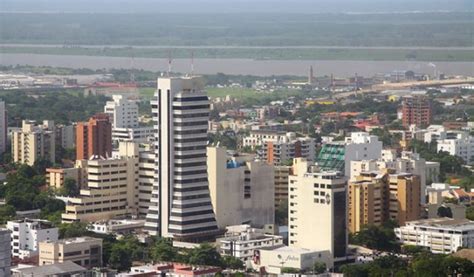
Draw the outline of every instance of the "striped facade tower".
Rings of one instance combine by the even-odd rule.
[[[156,155],[155,168],[155,177],[149,211],[147,215],[145,228],[151,234],[186,241],[197,241],[215,236],[218,232],[217,225],[211,202],[208,184],[206,151],[207,141],[207,134],[210,106],[208,98],[203,90],[203,80],[197,77],[158,78],[158,89],[152,102],[152,111],[155,130],[155,151]]]

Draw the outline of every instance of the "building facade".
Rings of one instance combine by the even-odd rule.
[[[7,227],[11,232],[11,236],[12,256],[20,258],[20,259],[29,258],[38,254],[38,246],[41,241],[58,241],[58,228],[53,227],[51,223],[45,220],[31,219],[21,219],[23,220],[7,221]]]
[[[76,160],[87,160],[94,156],[98,156],[104,158],[111,157],[112,147],[112,126],[109,120],[109,116],[106,114],[97,114],[90,118],[88,122],[81,122],[77,123],[76,132]]]
[[[429,219],[407,222],[406,226],[395,228],[395,234],[400,242],[407,245],[412,245],[421,246],[429,248],[432,253],[447,254],[453,253],[459,250],[459,248],[474,248],[474,222],[466,219],[432,218],[434,219]]]
[[[72,179],[77,182],[75,183],[79,186],[81,183],[81,170],[78,168],[47,168],[46,171],[46,183],[49,187],[57,189],[59,189],[63,186],[66,179]]]
[[[353,180],[349,182],[348,205],[348,226],[351,233],[355,233],[361,230],[362,226],[371,224],[379,226],[389,219],[396,221],[400,225],[404,225],[406,221],[416,220],[421,217],[420,193],[420,177],[409,173],[402,173],[394,174],[393,170],[387,169],[379,171],[373,171],[363,172]]]
[[[379,137],[363,132],[353,132],[350,137],[346,137],[344,141],[337,141],[324,144],[316,160],[320,167],[325,170],[330,170],[341,171],[348,177],[350,176],[351,168],[351,161],[373,159],[377,159],[381,157],[382,149],[382,142],[377,138]]]
[[[35,121],[22,120],[22,130],[14,130],[12,133],[12,151],[13,161],[17,163],[27,164],[28,165],[33,166],[36,160],[45,159],[55,163],[55,150],[56,146],[55,135],[54,122],[50,121],[44,121],[42,125],[36,125]]]
[[[107,101],[104,107],[104,113],[108,114],[113,128],[134,128],[139,126],[138,119],[138,105],[135,101],[124,98],[122,95],[112,95],[112,101]]]
[[[102,239],[87,237],[77,237],[75,238],[65,239],[54,242],[47,241],[39,243],[39,265],[48,265],[62,263],[67,261],[71,261],[86,268],[100,267],[102,264]]]
[[[276,208],[281,204],[286,203],[284,202],[288,200],[288,193],[289,175],[290,177],[292,171],[292,167],[290,166],[274,166],[274,184],[275,198],[274,196],[275,208]]]
[[[8,120],[7,116],[7,112],[5,107],[5,103],[4,101],[0,101],[0,154],[2,154],[6,151],[8,142],[7,137]]]
[[[152,102],[152,111],[155,127],[156,158],[155,169],[155,179],[150,208],[147,215],[147,222],[145,227],[150,234],[171,237],[178,240],[198,240],[204,237],[214,236],[218,230],[211,202],[208,185],[206,148],[207,144],[207,131],[209,116],[209,99],[204,92],[202,79],[198,77],[177,77],[175,78],[159,78],[157,84],[158,89]]]
[[[451,139],[439,140],[437,144],[437,148],[438,152],[443,151],[448,152],[450,155],[459,157],[463,159],[467,164],[474,164],[474,136],[467,136],[467,137],[455,139]]]
[[[302,159],[294,159],[293,174],[289,179],[289,212],[288,216],[289,234],[289,247],[312,249],[322,251],[329,251],[333,260],[345,259],[347,253],[348,237],[346,225],[346,192],[347,180],[341,172],[329,171],[318,171],[316,168],[310,167],[308,162]]]
[[[415,125],[423,128],[428,126],[431,124],[433,115],[432,112],[432,105],[430,101],[427,97],[419,96],[412,96],[403,98],[402,107],[402,123],[404,127],[408,127],[411,125]]]
[[[11,257],[12,253],[11,244],[11,231],[7,229],[1,229],[0,227],[0,276],[10,277],[11,275]]]
[[[273,167],[262,161],[254,161],[252,157],[228,157],[225,147],[207,147],[207,157],[209,188],[211,197],[213,210],[216,217],[218,228],[223,229],[228,226],[244,224],[250,224],[251,226],[260,228],[267,224],[274,224],[274,191],[274,174]]]
[[[217,239],[218,250],[221,255],[226,256],[232,256],[237,258],[246,263],[251,261],[254,255],[255,251],[263,248],[274,247],[280,247],[284,246],[283,240],[282,236],[266,234],[262,229],[251,228],[250,225],[243,225],[239,226],[233,226],[228,229],[224,237]]]
[[[80,196],[69,198],[65,211],[62,215],[62,222],[68,222],[81,221],[90,222],[110,219],[117,216],[136,215],[138,211],[137,208],[138,204],[136,190],[138,186],[138,163],[138,145],[133,143],[123,143],[119,150],[120,156],[116,158],[105,159],[83,160],[80,165],[86,180],[81,186]]]

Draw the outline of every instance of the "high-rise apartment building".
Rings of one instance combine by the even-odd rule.
[[[474,164],[474,136],[466,136],[466,137],[454,139],[447,139],[439,140],[437,144],[437,148],[438,152],[443,151],[447,152],[453,156],[457,156],[461,158],[468,164]]]
[[[321,251],[329,251],[334,261],[346,258],[348,239],[346,224],[346,190],[347,180],[341,172],[331,171],[320,171],[317,168],[310,166],[308,162],[299,158],[294,160],[293,171],[293,175],[289,177],[289,212],[288,216],[289,234],[289,246]]]
[[[12,255],[11,246],[11,234],[10,230],[0,228],[0,276],[10,277],[11,275],[11,253]]]
[[[253,156],[245,155],[234,157],[227,156],[226,147],[208,147],[207,152],[207,160],[209,180],[209,186],[212,204],[219,229],[224,229],[228,226],[244,224],[250,224],[251,226],[260,228],[267,224],[274,224],[274,191],[274,174],[273,167],[262,161],[255,161]]]
[[[315,158],[316,154],[315,150],[316,146],[315,139],[308,137],[297,137],[296,133],[292,132],[287,132],[268,130],[252,130],[248,137],[243,138],[243,146],[254,148],[257,146],[262,146],[262,159],[268,163],[274,165],[283,165],[295,158],[302,157],[312,162]]]
[[[74,125],[58,125],[55,127],[56,135],[55,133],[56,139],[56,145],[61,147],[65,149],[71,149],[75,147],[76,141],[76,126]]]
[[[152,142],[144,148],[139,150],[139,164],[138,171],[139,169],[138,195],[138,212],[140,217],[145,218],[148,212],[150,206],[150,202],[152,197],[153,185],[155,173],[155,155],[154,150]]]
[[[314,161],[316,154],[316,144],[314,139],[309,137],[296,137],[294,133],[289,133],[282,141],[270,140],[266,140],[263,145],[263,157],[266,162],[272,165],[283,165],[291,161],[292,159],[300,157],[307,159],[309,161]]]
[[[406,173],[393,174],[393,170],[387,169],[380,171],[376,171],[362,172],[354,181],[350,181],[348,191],[348,226],[351,233],[359,232],[364,225],[380,225],[386,221],[391,219],[403,226],[407,221],[419,219],[421,214],[420,195],[420,180],[418,176],[412,174]]]
[[[425,194],[426,186],[434,182],[439,182],[440,164],[437,162],[429,162],[422,158],[421,158],[419,154],[407,151],[403,151],[399,157],[395,150],[383,150],[382,155],[380,159],[355,161],[351,161],[351,166],[350,179],[353,180],[362,172],[373,171],[377,171],[385,169],[392,169],[396,173],[411,173],[420,177],[421,192],[420,197],[420,201],[422,204],[426,202],[426,196]]]
[[[78,122],[76,129],[76,160],[90,159],[93,156],[103,157],[104,158],[111,157],[112,147],[112,136],[111,138],[112,127],[107,114],[97,114],[90,118],[88,122]]]
[[[81,182],[81,172],[80,168],[47,168],[46,171],[46,183],[49,187],[57,189],[60,189],[64,184],[67,178],[68,179],[73,179],[76,183],[76,185],[80,186]]]
[[[208,121],[210,104],[208,98],[203,90],[203,83],[201,78],[195,77],[158,78],[158,88],[152,103],[152,110],[156,133],[156,148],[155,181],[145,228],[152,234],[157,234],[180,240],[198,240],[204,237],[214,236],[218,230],[211,202],[208,185],[207,162],[206,154]]]
[[[139,126],[138,119],[138,104],[134,101],[125,98],[121,95],[112,95],[113,100],[106,102],[104,109],[104,113],[108,114],[111,122],[114,129],[117,128],[134,128]]]
[[[8,123],[7,114],[5,106],[5,102],[1,101],[0,102],[0,154],[2,154],[6,151],[7,147],[7,131]]]
[[[69,198],[65,211],[62,215],[63,222],[70,222],[79,221],[90,222],[110,219],[117,216],[136,215],[138,202],[136,193],[138,186],[139,175],[138,167],[139,163],[138,158],[138,145],[133,143],[128,143],[124,142],[119,147],[119,157],[105,159],[101,158],[95,159],[78,161],[78,166],[81,166],[84,182],[81,186],[80,196]]]
[[[14,162],[25,164],[32,166],[37,160],[44,159],[48,160],[54,163],[55,161],[55,146],[56,148],[55,137],[54,122],[50,121],[44,121],[42,125],[36,125],[36,121],[31,121],[23,120],[21,130],[12,131],[12,154]]]
[[[402,123],[404,127],[409,127],[410,125],[414,125],[418,127],[426,127],[431,124],[432,120],[432,106],[430,101],[427,97],[421,96],[410,96],[403,99],[402,108]]]
[[[380,158],[382,150],[382,142],[377,138],[379,137],[363,132],[356,132],[351,133],[350,137],[346,137],[344,141],[335,141],[324,144],[316,160],[320,168],[324,170],[330,170],[341,171],[348,177],[350,176],[351,168],[351,161],[371,159],[376,159]]]
[[[29,258],[38,254],[38,246],[41,241],[58,241],[58,228],[54,227],[49,221],[34,219],[20,219],[22,220],[7,221],[7,227],[11,232],[12,256],[20,258],[20,259]]]

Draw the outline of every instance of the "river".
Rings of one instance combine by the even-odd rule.
[[[474,62],[436,62],[434,67],[427,62],[411,61],[363,61],[341,60],[273,60],[231,59],[194,59],[194,71],[198,74],[214,74],[220,72],[228,74],[246,74],[259,76],[282,75],[289,75],[306,76],[310,66],[313,66],[316,76],[333,74],[340,77],[354,76],[356,74],[364,76],[372,76],[378,73],[386,73],[396,70],[411,70],[421,73],[433,74],[435,70],[439,73],[444,73],[448,75],[457,75],[474,76]],[[168,60],[157,58],[137,58],[94,56],[56,55],[0,53],[0,65],[24,65],[98,69],[107,68],[123,68],[128,69],[132,68],[155,71],[166,71],[168,67]],[[172,64],[172,72],[189,73],[191,68],[191,59],[173,59]]]

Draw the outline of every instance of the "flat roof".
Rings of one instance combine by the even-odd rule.
[[[428,227],[449,228],[468,231],[469,230],[474,230],[474,221],[473,221],[466,219],[452,219],[445,217],[443,218],[439,218],[425,219],[414,221],[407,222],[407,225]]]
[[[85,272],[86,268],[82,267],[71,261],[66,261],[63,263],[59,263],[50,265],[46,265],[34,267],[21,268],[15,269],[23,275],[30,276],[28,275],[35,276],[52,276],[53,274],[76,273],[81,272]]]

